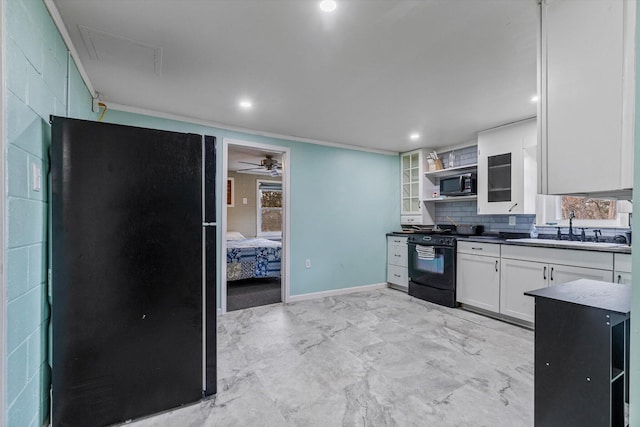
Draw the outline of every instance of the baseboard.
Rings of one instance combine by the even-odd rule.
[[[288,302],[297,302],[302,301],[322,298],[346,294],[358,292],[369,291],[378,289],[387,288],[387,282],[382,283],[352,287],[319,292],[306,294],[296,295],[289,296],[287,303]]]

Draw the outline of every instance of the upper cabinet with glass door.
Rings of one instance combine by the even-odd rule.
[[[401,223],[406,225],[417,224],[423,224],[422,208],[421,204],[424,197],[423,192],[423,180],[424,172],[425,154],[423,149],[417,150],[401,154]]]
[[[537,124],[535,118],[478,133],[478,170],[477,181],[478,197],[477,202],[478,214],[535,214],[535,204],[537,173],[536,153],[537,149]]]

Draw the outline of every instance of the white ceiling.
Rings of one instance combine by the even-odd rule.
[[[180,115],[223,125],[311,140],[403,152],[420,146],[437,147],[463,143],[473,139],[477,131],[536,115],[536,106],[529,101],[536,91],[536,42],[537,0],[338,0],[338,9],[330,15],[320,11],[316,0],[54,0],[91,82],[104,102]],[[250,98],[255,106],[249,111],[241,111],[237,105],[242,96]],[[408,139],[412,131],[423,135],[417,143]]]

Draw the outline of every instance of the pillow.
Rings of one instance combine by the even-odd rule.
[[[245,239],[245,235],[244,237],[241,233],[234,231],[228,231],[226,236],[226,240],[236,241],[237,240],[241,240]]]

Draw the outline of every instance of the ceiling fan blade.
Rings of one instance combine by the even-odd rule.
[[[254,163],[242,161],[238,161],[237,163],[240,163],[252,165],[261,167],[262,165]]]
[[[261,167],[257,167],[255,168],[251,168],[236,170],[235,172],[247,171],[254,170],[263,170],[265,169]]]

